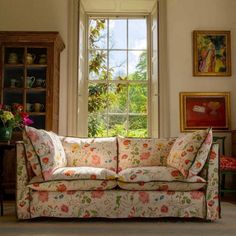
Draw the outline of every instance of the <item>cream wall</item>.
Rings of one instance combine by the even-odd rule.
[[[169,91],[170,123],[170,135],[174,136],[178,135],[180,131],[179,108],[179,92],[183,91],[187,92],[192,91],[203,91],[208,92],[212,91],[216,92],[229,91],[231,92],[231,107],[232,129],[236,129],[236,110],[235,106],[236,102],[236,80],[235,75],[236,49],[235,45],[236,25],[236,19],[235,15],[236,9],[236,0],[167,0],[166,10],[167,28],[167,64]],[[231,30],[232,66],[232,77],[192,77],[192,30]],[[229,136],[227,140],[228,144],[230,141],[230,136],[227,133],[223,135]]]
[[[61,54],[61,58],[60,87],[60,104],[59,127],[59,134],[66,134],[67,100],[67,46],[68,37],[67,26],[68,22],[67,18],[68,0],[0,0],[0,31],[59,31],[60,34],[66,46],[66,47]]]

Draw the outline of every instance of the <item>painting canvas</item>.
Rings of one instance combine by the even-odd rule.
[[[181,131],[191,131],[211,127],[215,130],[230,130],[230,95],[228,92],[220,93],[197,93],[193,92],[189,93],[182,92],[180,95],[180,113],[181,127]]]
[[[193,59],[194,57],[193,64],[193,76],[231,76],[231,64],[230,41],[230,31],[193,31]]]

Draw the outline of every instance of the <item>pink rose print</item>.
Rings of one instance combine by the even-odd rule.
[[[191,198],[194,199],[199,199],[203,196],[203,192],[197,191],[192,191],[191,193],[190,191]]]
[[[144,148],[147,148],[148,146],[147,142],[146,144],[145,142],[143,145]]]
[[[48,200],[48,191],[39,191],[38,201],[39,200],[41,202],[47,202]]]
[[[164,204],[161,208],[161,212],[163,213],[167,213],[168,211],[168,207],[165,205]]]
[[[146,192],[142,192],[144,191],[140,192],[139,193],[139,199],[143,204],[144,202],[144,204],[149,202],[149,194]]]
[[[61,211],[66,212],[66,214],[69,210],[68,206],[63,204],[61,207]]]
[[[91,197],[94,198],[100,198],[104,195],[104,191],[92,191],[91,193]]]
[[[95,174],[91,174],[93,175],[90,175],[90,179],[95,180],[96,180],[97,176]]]
[[[49,158],[48,157],[44,157],[42,160],[42,161],[45,165],[49,162]]]
[[[179,176],[180,172],[177,170],[173,170],[171,173],[172,176],[175,177]]]
[[[208,206],[212,207],[214,205],[214,201],[212,200],[211,199],[208,203]]]
[[[63,184],[59,184],[57,187],[57,191],[61,192],[65,192],[67,189],[65,185]]]
[[[210,155],[210,159],[213,160],[216,158],[216,153],[213,151],[211,151]]]
[[[73,170],[68,170],[64,172],[64,175],[67,176],[71,176],[76,172]]]
[[[93,155],[92,158],[92,163],[95,165],[99,165],[100,163],[100,157],[97,155]]]
[[[149,158],[150,156],[150,152],[146,152],[148,153],[143,153],[140,155],[140,159],[143,160],[145,160]]]
[[[129,140],[124,140],[123,143],[126,147],[127,146],[132,142]]]
[[[121,157],[121,159],[127,159],[128,157],[128,155],[127,154],[123,154]]]
[[[193,146],[190,147],[186,150],[189,152],[193,152],[194,148]]]

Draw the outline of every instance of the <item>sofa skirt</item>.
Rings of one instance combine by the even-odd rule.
[[[69,217],[86,218],[102,217],[107,218],[120,218],[143,217],[183,217],[188,218],[192,217],[201,218],[206,218],[206,212],[205,193],[202,191],[178,192],[174,191],[129,191],[114,189],[116,190],[96,191],[74,191],[60,192],[38,191],[30,190],[29,204],[28,207],[27,212],[20,211],[20,218],[22,219],[40,217],[61,217],[65,218]]]

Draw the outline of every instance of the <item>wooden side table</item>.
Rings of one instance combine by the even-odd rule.
[[[3,208],[4,192],[3,180],[4,168],[4,154],[5,150],[8,150],[15,149],[15,142],[5,141],[7,142],[3,141],[0,141],[0,200],[1,212],[1,216],[3,216]]]

